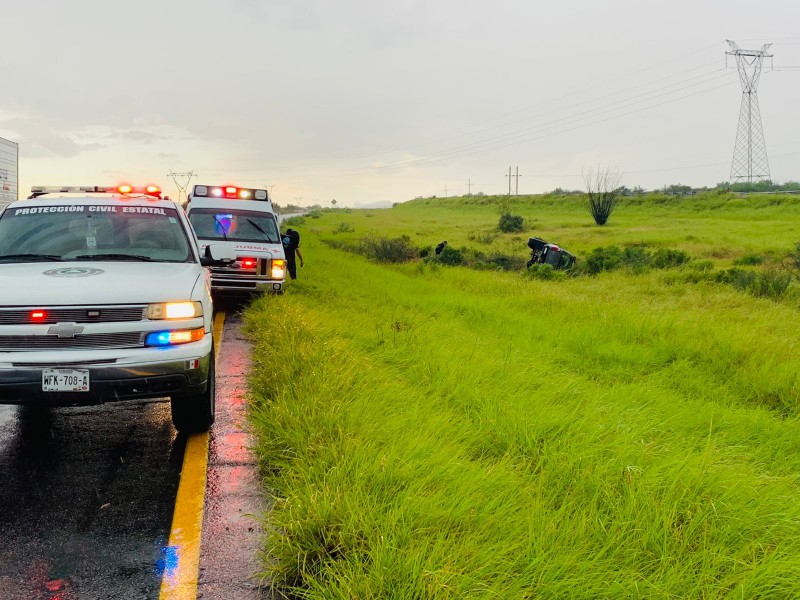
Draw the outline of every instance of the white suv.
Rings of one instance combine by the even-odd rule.
[[[161,199],[158,188],[134,189],[127,185],[116,188],[33,188],[29,199],[10,204],[0,215],[0,350],[0,404],[83,405],[138,398],[170,397],[174,427],[183,432],[206,431],[214,421],[215,377],[209,273],[204,266],[232,261],[236,255],[227,247],[209,246],[203,256],[182,208],[170,199]]]

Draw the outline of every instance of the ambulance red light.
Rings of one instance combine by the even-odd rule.
[[[34,310],[36,311],[31,311],[30,316],[30,320],[33,322],[41,322],[45,321],[47,317],[47,312],[39,310]]]
[[[227,194],[234,194],[234,196],[237,192],[238,191],[236,187],[229,186],[225,188],[226,195]]]

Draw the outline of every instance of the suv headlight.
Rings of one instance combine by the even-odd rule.
[[[146,317],[151,320],[178,319],[185,319],[203,316],[203,308],[201,302],[171,302],[169,303],[159,303],[149,304],[147,308]]]

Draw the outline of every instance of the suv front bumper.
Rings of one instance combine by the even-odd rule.
[[[139,359],[129,356],[122,360],[94,356],[76,360],[61,353],[57,360],[52,359],[33,362],[36,358],[30,353],[15,358],[26,362],[6,362],[11,353],[0,353],[0,404],[18,404],[64,406],[97,404],[139,398],[157,398],[180,394],[191,394],[204,392],[207,386],[210,362],[212,358],[210,339],[207,343],[201,342],[163,349],[138,350]],[[80,369],[89,371],[89,392],[43,392],[42,377],[43,370],[52,368]]]
[[[212,271],[211,284],[211,291],[217,293],[233,293],[266,292],[279,293],[283,291],[284,287],[284,280],[265,279],[257,279],[250,277],[217,276]]]

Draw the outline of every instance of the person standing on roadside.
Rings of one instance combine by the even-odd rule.
[[[282,243],[284,247],[287,264],[287,269],[292,280],[296,279],[296,258],[299,258],[301,268],[304,263],[301,251],[299,247],[300,243],[300,237],[298,232],[292,228],[288,228],[282,236]]]

